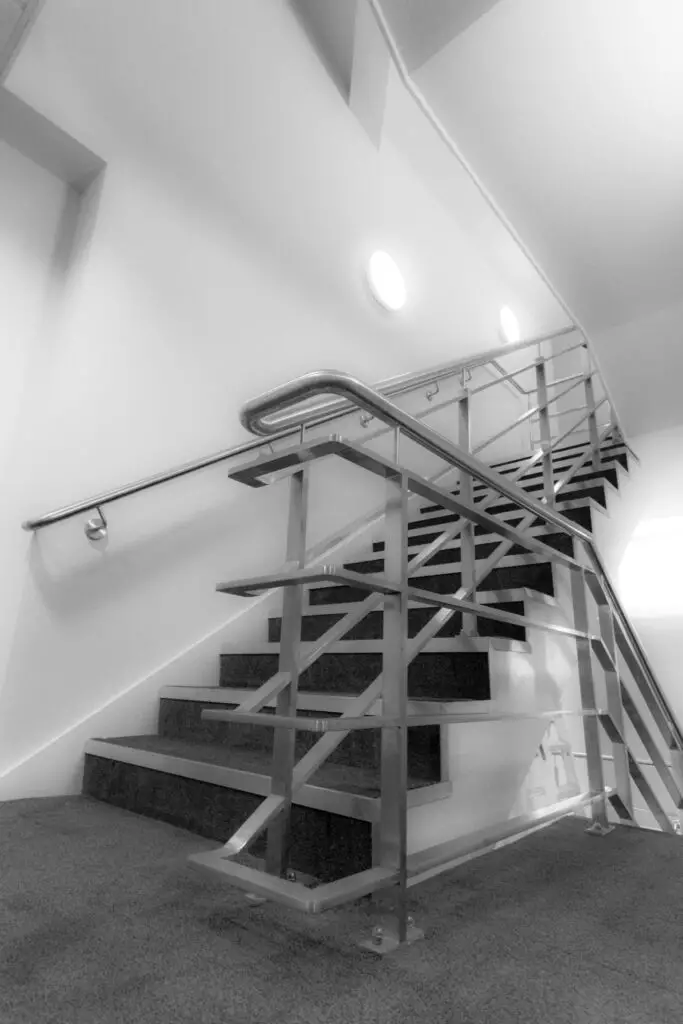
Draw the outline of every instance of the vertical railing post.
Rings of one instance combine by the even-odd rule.
[[[590,791],[598,797],[591,805],[592,823],[587,832],[596,835],[603,835],[612,830],[608,822],[601,747],[600,742],[600,726],[596,714],[583,717],[589,785]],[[586,639],[576,638],[577,657],[581,703],[584,711],[593,712],[597,711],[590,641]],[[584,571],[573,570],[571,574],[571,591],[573,604],[575,629],[585,633],[589,633],[589,625],[587,601],[587,588]]]
[[[461,588],[465,588],[470,592],[468,600],[476,601],[475,580],[475,526],[469,519],[462,529],[460,537],[461,559]],[[471,452],[470,397],[465,387],[464,396],[459,399],[458,406],[459,413],[458,446],[469,454]],[[473,504],[473,480],[471,475],[460,470],[460,498],[467,504]],[[474,637],[477,632],[476,616],[472,613],[462,613],[462,633]]]
[[[548,505],[554,506],[555,501],[551,444],[551,436],[550,421],[548,409],[548,397],[546,377],[546,363],[539,358],[536,362],[536,385],[539,410],[539,423],[541,446],[543,453],[543,468],[544,496]]]
[[[594,471],[600,470],[601,459],[595,397],[594,395],[592,362],[589,350],[586,346],[583,350],[585,379],[584,383],[586,408],[589,413],[588,422],[589,438],[592,454],[591,459]]]
[[[613,616],[610,607],[605,604],[598,604],[598,610],[600,637],[615,667],[614,671],[606,669],[605,676],[607,711],[623,740],[625,736],[625,727],[624,714],[621,696],[621,683],[618,670],[618,656],[616,646]],[[633,802],[628,753],[625,743],[612,741],[616,789],[620,799],[629,817],[633,820]]]
[[[383,623],[382,714],[386,717],[400,720],[400,726],[383,728],[381,743],[381,805],[379,835],[380,841],[379,861],[382,866],[396,869],[398,873],[397,917],[399,943],[406,942],[407,926],[407,789],[408,779],[407,756],[407,662],[406,653],[408,613],[406,596],[408,559],[407,508],[407,490],[404,473],[387,478],[386,491],[385,543],[385,574],[387,581],[397,585],[398,592],[385,596]]]
[[[267,835],[266,872],[281,877],[287,868],[291,841],[290,828],[292,792],[292,776],[295,758],[296,730],[288,727],[276,727],[274,731],[272,767],[271,794],[284,797],[284,806],[278,817],[269,827]],[[276,714],[291,717],[296,715],[303,601],[304,592],[300,584],[284,588],[279,665],[279,671],[290,673],[290,682],[277,697]],[[306,469],[292,474],[290,488],[289,516],[286,551],[286,561],[293,567],[305,568],[306,537],[309,471]]]

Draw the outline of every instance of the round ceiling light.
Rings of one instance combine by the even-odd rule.
[[[404,278],[396,263],[389,254],[383,251],[377,251],[371,256],[368,267],[368,282],[373,295],[384,308],[396,312],[404,306],[406,299],[406,290]]]
[[[505,342],[510,343],[515,343],[519,341],[521,337],[520,327],[517,318],[511,309],[507,305],[500,310],[500,327]]]

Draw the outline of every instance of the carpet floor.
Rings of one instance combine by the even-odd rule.
[[[683,842],[680,838],[620,827],[603,840],[586,836],[582,820],[570,818],[409,891],[411,912],[426,938],[382,959],[355,946],[392,907],[387,896],[309,918],[270,903],[252,908],[240,892],[195,872],[185,864],[187,855],[217,846],[175,827],[81,797],[8,802],[0,805],[0,1024],[355,1024],[509,1024],[680,1024],[683,1019],[683,927]]]

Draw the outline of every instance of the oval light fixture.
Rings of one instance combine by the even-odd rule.
[[[500,312],[500,327],[502,335],[506,343],[515,343],[519,341],[521,337],[520,327],[517,318],[513,312],[508,306],[504,306]]]
[[[373,295],[378,302],[385,308],[392,311],[397,311],[404,306],[406,299],[406,290],[404,278],[396,263],[390,255],[383,251],[377,251],[371,256],[368,266],[368,282]]]

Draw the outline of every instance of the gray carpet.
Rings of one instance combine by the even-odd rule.
[[[311,919],[271,904],[252,909],[238,891],[193,873],[184,863],[188,854],[217,846],[179,829],[83,798],[16,801],[0,805],[0,1023],[10,1024],[334,1024],[426,1022],[433,1024],[679,1024],[683,1019],[681,916],[683,909],[683,839],[621,828],[603,840],[585,836],[581,820],[569,819],[411,891],[411,911],[427,938],[382,960],[354,946],[390,904],[385,897],[373,907],[367,901]]]

